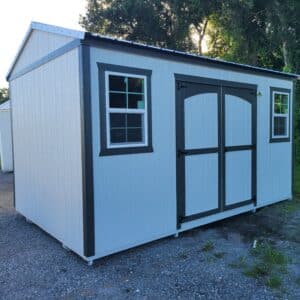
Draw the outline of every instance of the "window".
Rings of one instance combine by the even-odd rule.
[[[98,63],[99,72],[100,94],[101,148],[100,155],[124,154],[146,152],[152,152],[151,139],[151,95],[150,91],[151,87],[151,71],[146,70],[113,65],[102,64]]]
[[[290,90],[271,88],[271,137],[270,142],[282,142],[289,141],[290,113]]]

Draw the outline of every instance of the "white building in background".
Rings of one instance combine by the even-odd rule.
[[[0,105],[0,167],[2,171],[7,172],[13,171],[13,165],[12,144],[11,126],[10,105],[10,101],[6,101],[6,102]]]

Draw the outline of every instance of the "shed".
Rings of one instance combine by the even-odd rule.
[[[12,143],[11,126],[10,105],[10,101],[6,101],[0,105],[0,169],[4,172],[9,172],[13,171],[13,166]]]
[[[206,224],[287,199],[292,199],[293,137],[293,82],[297,79],[297,75],[244,65],[141,44],[34,22],[32,23],[8,74],[12,106],[15,180],[15,209],[91,264],[95,259]]]

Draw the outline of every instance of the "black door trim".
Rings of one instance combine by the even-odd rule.
[[[236,146],[225,146],[225,152],[240,151],[247,150],[251,150],[255,149],[255,145],[240,145]]]
[[[176,81],[192,83],[196,83],[208,85],[219,86],[233,88],[237,88],[255,90],[257,89],[257,85],[231,81],[221,80],[210,78],[200,77],[182,74],[175,73],[174,76]]]
[[[215,148],[208,148],[192,149],[178,150],[178,155],[190,155],[203,154],[207,154],[218,153],[219,149],[218,147],[213,147]]]

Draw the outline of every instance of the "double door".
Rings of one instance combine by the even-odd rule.
[[[220,212],[255,203],[256,199],[256,87],[253,86],[222,81],[215,81],[197,78],[192,80],[176,80],[176,87],[177,175],[177,210],[178,228],[182,223]]]

